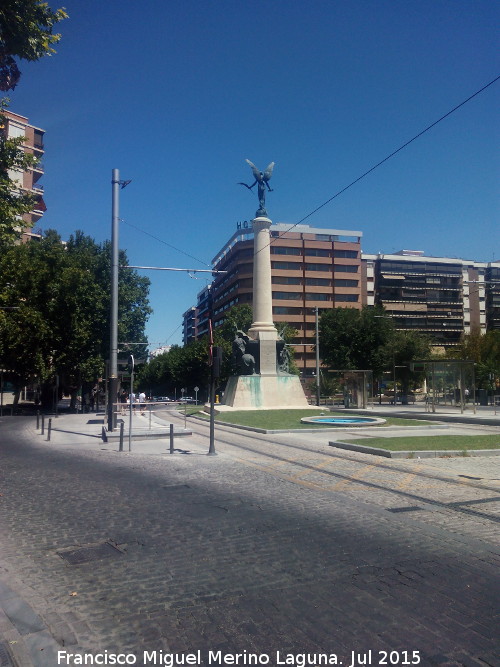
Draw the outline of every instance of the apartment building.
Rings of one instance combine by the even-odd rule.
[[[486,268],[485,275],[485,290],[486,312],[486,325],[488,330],[500,330],[500,261],[489,263]]]
[[[402,330],[415,330],[428,334],[436,346],[446,348],[458,343],[461,335],[474,329],[485,332],[487,328],[500,328],[500,283],[495,285],[492,276],[500,274],[500,263],[486,263],[453,258],[433,257],[425,256],[423,251],[403,250],[393,254],[362,254],[363,304],[384,306],[388,316],[393,318],[396,328]]]
[[[25,241],[31,238],[41,238],[41,233],[38,224],[46,210],[46,206],[43,197],[43,186],[39,182],[44,173],[42,160],[44,153],[44,130],[29,124],[28,118],[7,110],[3,112],[6,119],[5,126],[1,129],[8,138],[24,137],[23,150],[27,153],[35,155],[38,159],[38,163],[32,168],[25,172],[14,170],[9,170],[9,177],[21,188],[36,195],[35,204],[32,211],[22,217],[25,224],[19,223],[24,227],[23,240]]]
[[[314,228],[307,225],[295,225],[279,223],[271,225],[271,264],[273,311],[273,318],[279,328],[280,322],[288,324],[298,331],[294,340],[296,361],[304,376],[312,376],[316,364],[313,346],[315,339],[315,308],[321,310],[334,307],[348,307],[361,308],[361,254],[360,243],[362,234],[358,231]],[[249,223],[242,223],[213,260],[213,269],[228,272],[216,275],[212,284],[214,329],[222,324],[227,310],[238,303],[252,305],[253,295],[253,257],[254,249],[253,232]],[[190,309],[184,315],[185,343],[189,341],[189,332],[196,331],[197,335],[202,335],[207,329],[208,312],[207,307],[208,290],[204,289],[198,296],[198,302],[195,313]],[[190,322],[194,315],[195,323]]]

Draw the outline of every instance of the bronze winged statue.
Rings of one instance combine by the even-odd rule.
[[[273,192],[269,185],[275,163],[271,162],[263,173],[249,160],[247,158],[246,161],[248,163],[252,170],[255,180],[252,185],[248,185],[245,183],[237,183],[244,186],[250,190],[258,183],[258,190],[259,208],[256,213],[256,217],[267,216],[267,212],[265,206],[265,201],[266,187],[269,192]]]

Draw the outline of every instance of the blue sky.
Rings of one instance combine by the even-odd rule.
[[[296,223],[382,159],[500,74],[499,24],[500,4],[497,0],[316,0],[306,3],[293,0],[129,1],[68,0],[51,6],[65,6],[70,16],[57,30],[63,34],[55,56],[36,63],[21,62],[22,80],[11,96],[11,110],[29,117],[31,123],[45,129],[45,199],[48,209],[42,221],[44,229],[55,228],[65,239],[78,228],[100,241],[111,236],[111,170],[116,167],[131,184],[120,193],[120,246],[126,250],[131,264],[203,269],[235,230],[237,221],[253,218],[258,198],[236,183],[252,179],[245,157],[264,169],[271,160],[276,162],[267,209],[274,222]],[[314,227],[362,230],[364,252],[390,252],[405,248],[424,250],[426,254],[489,261],[500,258],[498,226],[499,196],[499,81],[307,220]],[[181,316],[207,281],[200,273],[195,280],[186,273],[146,272],[152,281],[150,299],[154,312],[146,329],[152,345],[181,342]]]

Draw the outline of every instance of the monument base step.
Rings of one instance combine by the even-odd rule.
[[[272,409],[307,408],[311,407],[307,400],[298,376],[294,375],[243,375],[239,376],[233,376],[228,379],[222,403],[216,407],[222,411],[229,408],[236,409]]]

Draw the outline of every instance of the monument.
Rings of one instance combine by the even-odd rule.
[[[246,160],[252,170],[255,179],[252,185],[240,184],[251,190],[257,183],[259,207],[252,222],[254,236],[253,291],[253,322],[248,332],[238,331],[233,342],[233,363],[234,375],[228,379],[222,405],[238,409],[254,409],[286,407],[291,408],[305,408],[309,406],[298,376],[290,373],[290,355],[284,341],[279,334],[273,322],[270,246],[270,229],[272,222],[268,217],[265,202],[266,192],[273,192],[269,185],[275,162],[270,163],[265,171],[261,172],[250,160]]]

